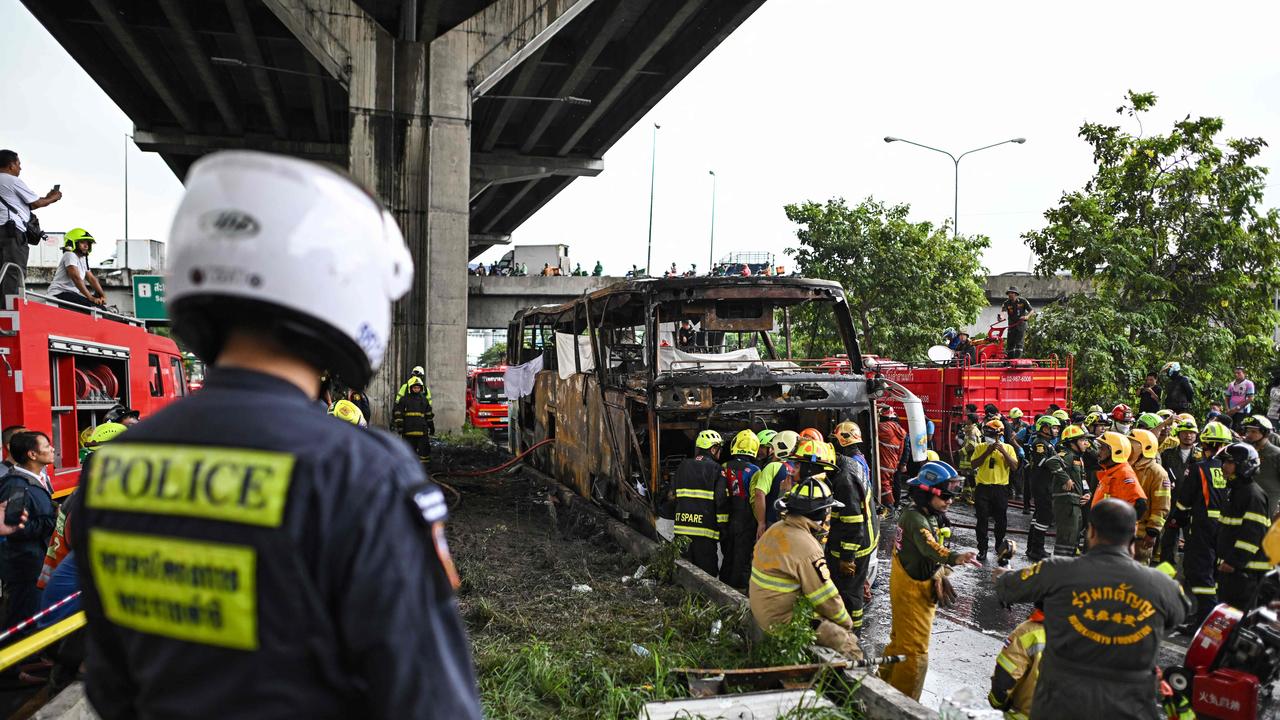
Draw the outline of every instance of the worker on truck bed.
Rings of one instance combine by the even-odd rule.
[[[1005,341],[1005,354],[1007,358],[1020,358],[1022,354],[1027,322],[1036,312],[1025,299],[1021,297],[1017,287],[1011,286],[1006,291],[1006,301],[1002,304],[1001,311],[996,317],[997,322],[1008,317],[1008,331]]]
[[[89,256],[95,240],[84,228],[74,228],[64,235],[63,252],[48,290],[49,294],[57,300],[85,307],[103,306],[106,301],[105,293],[99,281],[89,268]]]
[[[209,154],[192,165],[170,235],[167,300],[174,333],[210,368],[202,391],[165,407],[91,455],[81,476],[83,502],[70,531],[78,555],[87,623],[86,693],[102,720],[130,718],[257,717],[479,720],[481,711],[468,639],[454,597],[458,581],[445,540],[446,499],[402,442],[387,433],[335,421],[315,406],[326,370],[352,387],[364,388],[384,358],[394,304],[412,285],[413,261],[392,215],[350,178],[321,164],[265,153],[238,151]],[[178,572],[135,573],[136,560]],[[133,480],[141,472],[156,480],[143,495]],[[308,258],[307,273],[299,273],[299,258]]]

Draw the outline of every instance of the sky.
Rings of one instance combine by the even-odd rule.
[[[1028,139],[968,156],[960,165],[959,230],[992,238],[983,262],[991,273],[1029,270],[1033,260],[1019,235],[1043,225],[1042,212],[1091,177],[1090,148],[1076,134],[1086,120],[1138,127],[1115,113],[1128,89],[1156,92],[1161,101],[1144,121],[1148,132],[1162,132],[1187,114],[1223,116],[1226,136],[1280,137],[1280,48],[1272,36],[1280,21],[1280,4],[1263,2],[1105,2],[1043,3],[930,1],[878,3],[843,0],[769,0],[605,155],[602,175],[577,180],[514,233],[517,244],[568,243],[572,258],[588,269],[599,259],[611,275],[646,262],[653,124],[658,122],[653,238],[654,268],[694,263],[704,269],[711,253],[712,176],[716,172],[714,254],[763,250],[780,254],[797,241],[782,208],[789,203],[839,197],[911,204],[913,219],[940,222],[951,218],[954,168],[946,156],[901,143],[885,144],[883,136],[894,135],[957,153],[1015,137]],[[100,239],[125,236],[123,166],[130,121],[17,1],[0,0],[0,26],[7,29],[0,56],[9,98],[26,98],[35,112],[0,112],[0,145],[20,152],[26,182],[41,194],[59,182],[66,197],[40,214],[50,231],[84,226]],[[128,145],[129,236],[164,240],[182,186],[157,156]],[[1267,204],[1280,202],[1280,178],[1268,186]],[[1260,163],[1274,165],[1277,151],[1268,148]],[[494,248],[480,259],[495,260],[506,249]]]

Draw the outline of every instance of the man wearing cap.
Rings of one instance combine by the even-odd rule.
[[[1026,300],[1020,296],[1018,289],[1011,285],[1006,292],[1007,300],[1002,304],[1001,313],[997,315],[997,322],[1008,317],[1008,334],[1006,340],[1006,357],[1011,358],[1018,358],[1022,354],[1026,325],[1026,321],[1034,314],[1034,310]]]
[[[95,240],[90,233],[82,228],[74,228],[65,234],[63,247],[64,251],[48,289],[50,296],[63,302],[87,307],[102,306],[106,302],[105,292],[95,275],[90,271],[88,258]]]

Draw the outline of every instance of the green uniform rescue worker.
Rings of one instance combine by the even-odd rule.
[[[1031,615],[1008,636],[1002,649],[996,658],[996,666],[993,672],[988,700],[992,707],[1003,711],[1006,720],[1028,720],[1046,641],[1042,603],[1038,602]]]
[[[482,717],[469,644],[456,604],[457,579],[445,539],[446,500],[402,442],[387,433],[336,422],[317,407],[324,372],[362,389],[382,362],[391,328],[392,306],[413,284],[413,261],[392,215],[348,176],[317,163],[259,152],[231,151],[204,156],[191,167],[168,241],[167,303],[174,333],[209,367],[204,389],[155,413],[89,457],[80,479],[84,503],[71,526],[88,623],[85,686],[90,703],[102,719],[145,718],[463,718]]]
[[[1260,545],[1271,524],[1267,514],[1267,496],[1254,480],[1260,464],[1259,455],[1254,447],[1246,443],[1233,443],[1221,453],[1222,469],[1228,481],[1229,497],[1222,514],[1217,547],[1217,576],[1220,601],[1244,611],[1248,610],[1261,578],[1273,567]]]
[[[720,539],[723,562],[719,577],[722,582],[737,589],[746,589],[757,526],[754,518],[750,492],[751,480],[760,470],[754,462],[759,448],[759,442],[755,433],[748,429],[740,431],[735,437],[730,450],[730,459],[722,465],[729,502],[729,516],[727,526],[722,530]]]
[[[1077,552],[1077,545],[1082,517],[1082,507],[1090,498],[1084,479],[1084,454],[1094,438],[1077,425],[1068,425],[1062,431],[1059,443],[1060,452],[1047,460],[1044,465],[1049,474],[1053,500],[1055,533],[1054,556],[1074,556]]]
[[[892,623],[890,641],[883,651],[884,656],[904,655],[904,662],[884,666],[880,672],[882,679],[917,701],[923,689],[928,666],[928,652],[933,621],[938,601],[935,588],[935,576],[946,571],[944,567],[975,562],[976,552],[959,553],[948,549],[944,544],[941,531],[951,529],[943,526],[945,512],[961,489],[961,478],[949,464],[931,461],[924,464],[918,475],[907,483],[911,503],[899,516],[890,580]]]
[[[1003,603],[1043,602],[1046,644],[1029,716],[1037,720],[1078,720],[1082,718],[1120,718],[1156,720],[1161,717],[1157,704],[1156,660],[1162,639],[1184,619],[1189,605],[1176,582],[1160,570],[1136,564],[1129,553],[1137,517],[1132,505],[1114,498],[1101,501],[1091,509],[1087,553],[1077,558],[1054,557],[1021,570],[994,569],[998,599]]]
[[[683,460],[676,470],[672,486],[675,500],[674,535],[688,538],[689,542],[684,551],[684,557],[712,577],[718,577],[718,551],[721,534],[729,519],[729,501],[725,480],[719,458],[723,442],[719,433],[708,429],[700,432],[695,440],[696,453],[694,457]]]
[[[833,509],[839,509],[839,504],[821,478],[823,468],[828,467],[819,454],[814,441],[810,440],[810,454],[800,456],[805,443],[797,451],[804,476],[780,502],[783,507],[783,519],[769,527],[755,546],[749,590],[749,604],[756,623],[767,633],[792,619],[795,603],[802,594],[813,606],[817,616],[815,629],[818,643],[835,650],[855,660],[861,660],[863,655],[852,629],[852,621],[831,578],[820,539]]]
[[[872,480],[865,465],[859,461],[861,453],[859,447],[863,440],[861,428],[851,420],[838,423],[832,433],[836,455],[836,471],[830,473],[832,490],[836,497],[845,506],[835,512],[826,546],[829,567],[833,570],[834,580],[852,620],[854,633],[860,635],[864,619],[864,609],[870,589],[868,578],[871,556],[876,550],[879,537],[879,525],[874,505]]]
[[[798,442],[798,435],[795,431],[785,430],[775,434],[770,442],[773,460],[765,465],[760,472],[753,476],[751,489],[753,513],[757,523],[756,539],[762,536],[768,526],[778,521],[779,515],[776,505],[777,499],[789,491],[796,473],[796,468],[789,460]]]
[[[424,387],[424,392],[428,401],[431,401],[431,390],[425,386],[425,369],[421,366],[416,366],[412,369],[410,378],[403,383],[397,391],[396,400],[398,402],[406,395],[412,382],[415,378],[421,381]]]
[[[1053,520],[1053,511],[1051,469],[1047,466],[1057,453],[1055,445],[1061,421],[1051,415],[1045,415],[1038,418],[1034,425],[1035,435],[1027,447],[1027,466],[1029,494],[1026,500],[1026,506],[1031,506],[1033,515],[1029,532],[1026,556],[1030,561],[1037,561],[1045,558],[1045,538]]]

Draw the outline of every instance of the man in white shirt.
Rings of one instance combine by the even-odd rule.
[[[24,236],[31,212],[56,202],[63,196],[56,187],[43,197],[39,196],[20,179],[21,163],[16,151],[0,149],[0,201],[0,247],[0,266],[8,262],[16,263],[25,275],[29,252],[29,247]],[[0,303],[8,296],[18,294],[20,280],[18,274],[11,271],[0,280]]]
[[[84,228],[74,228],[64,235],[64,251],[48,289],[49,294],[56,299],[65,302],[89,307],[105,305],[106,295],[97,278],[89,269],[88,258],[95,240]]]

